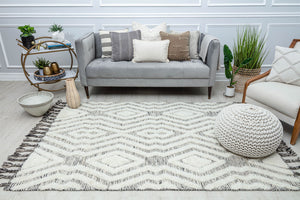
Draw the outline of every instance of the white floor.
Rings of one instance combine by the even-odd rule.
[[[137,199],[141,200],[152,199],[245,199],[261,199],[265,200],[286,199],[300,199],[300,192],[207,192],[203,191],[195,192],[178,192],[170,191],[156,192],[152,191],[138,192],[46,192],[11,192],[3,191],[1,187],[0,192],[0,200],[9,200],[20,199],[24,200],[31,199],[46,200],[51,199],[60,200],[73,199],[71,200],[82,199],[131,199],[129,200]],[[26,93],[36,91],[36,89],[28,84],[28,82],[0,82],[0,166],[7,158],[7,156],[13,154],[16,148],[21,144],[24,137],[34,126],[42,118],[38,117],[32,117],[23,111],[21,107],[17,104],[16,99]],[[116,102],[123,101],[129,101],[140,102],[144,101],[175,102],[205,102],[203,101],[219,102],[232,101],[237,102],[241,101],[242,95],[238,94],[233,98],[227,98],[222,95],[226,84],[225,82],[217,82],[213,90],[211,101],[207,99],[207,88],[115,88],[91,88],[91,96],[90,101],[112,101]],[[284,124],[284,140],[288,145],[292,132],[292,127]],[[55,100],[60,99],[65,100],[65,91],[55,92]],[[82,101],[87,101],[82,87],[77,82],[77,87],[80,93]],[[292,148],[300,156],[300,138],[297,144]]]

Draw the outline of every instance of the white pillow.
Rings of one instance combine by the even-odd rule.
[[[168,57],[168,50],[170,41],[169,40],[155,41],[145,41],[134,39],[133,41],[133,45],[134,53],[132,62],[165,62],[163,63],[169,62]]]
[[[289,48],[277,46],[275,48],[275,56],[270,74],[267,76],[266,81],[275,82],[280,82],[300,86],[300,50],[298,49]]]
[[[133,22],[132,26],[133,30],[140,30],[141,32],[141,36],[142,40],[153,41],[161,40],[160,35],[160,31],[166,32],[167,31],[167,27],[166,23],[163,23],[151,29],[145,25],[137,23],[138,22]]]

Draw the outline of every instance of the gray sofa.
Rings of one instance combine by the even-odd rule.
[[[84,86],[87,98],[89,98],[89,90],[88,86],[119,87],[208,87],[208,98],[210,99],[211,95],[211,91],[214,84],[217,70],[220,51],[220,42],[217,40],[212,40],[209,45],[205,64],[199,59],[193,59],[190,61],[171,61],[168,63],[133,63],[128,61],[114,62],[109,59],[105,59],[101,58],[102,53],[101,48],[101,40],[99,34],[91,32],[76,40],[75,44],[76,48],[79,71],[81,84]],[[198,45],[200,47],[204,34],[201,34]]]

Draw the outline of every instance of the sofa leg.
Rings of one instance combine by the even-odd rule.
[[[212,87],[208,87],[208,99],[211,99],[211,95]]]
[[[89,99],[90,98],[89,93],[89,91],[88,86],[84,86],[86,94],[87,99]]]
[[[290,143],[291,145],[295,145],[300,131],[300,107],[298,113],[296,120],[294,124],[294,127]]]

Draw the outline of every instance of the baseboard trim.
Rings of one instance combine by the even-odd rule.
[[[24,74],[25,73],[0,73],[0,81],[25,81],[27,80]]]

